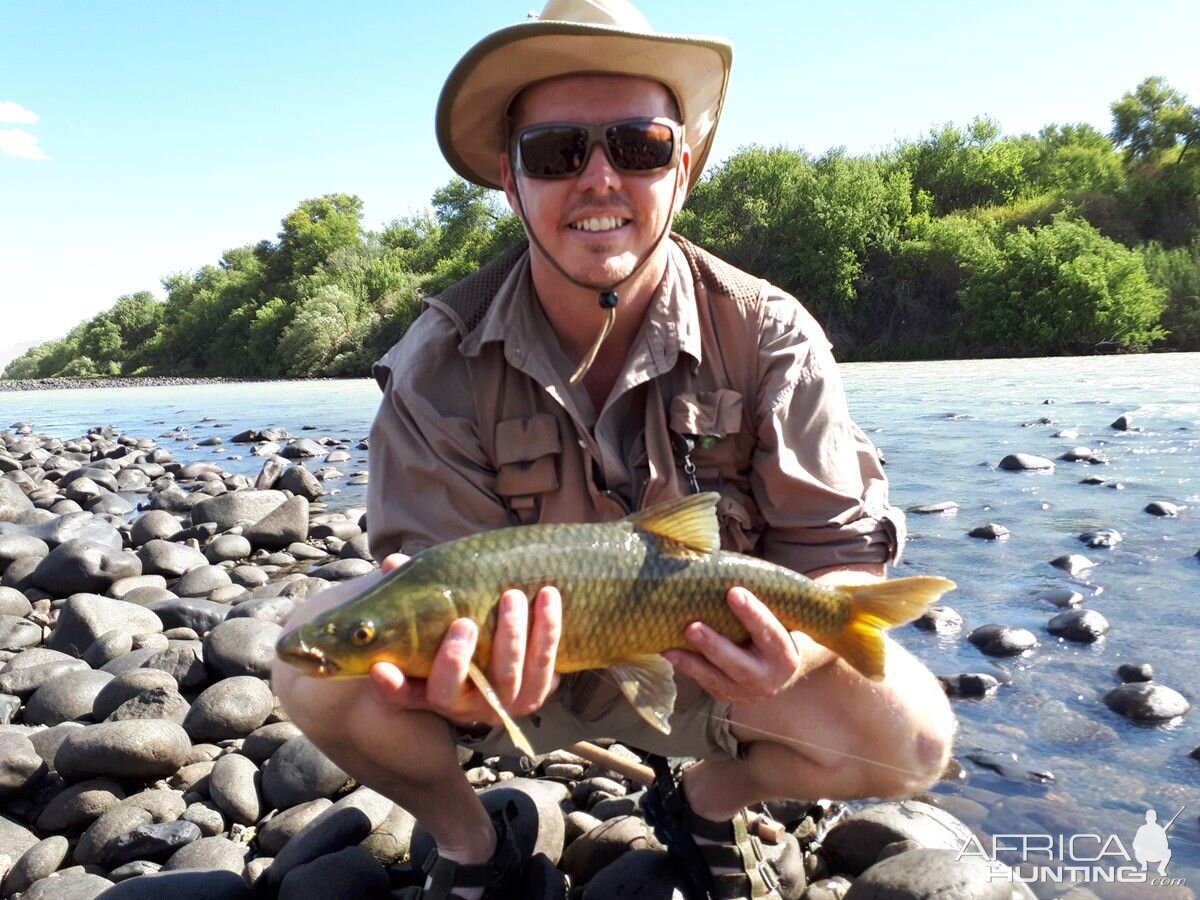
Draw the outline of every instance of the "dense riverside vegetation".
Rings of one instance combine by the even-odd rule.
[[[995,122],[980,118],[963,128],[948,124],[876,156],[854,157],[836,149],[818,157],[786,148],[747,147],[708,172],[677,219],[677,230],[724,257],[796,294],[825,325],[843,358],[880,359],[1200,349],[1200,109],[1159,78],[1150,78],[1112,105],[1113,129],[1108,136],[1087,125],[1048,125],[1036,136],[1004,137]],[[419,313],[421,298],[436,293],[522,238],[521,225],[493,193],[456,179],[434,193],[431,211],[395,220],[379,231],[363,230],[361,200],[343,193],[307,200],[283,219],[278,239],[226,251],[218,264],[164,279],[165,303],[147,291],[119,298],[111,309],[74,328],[65,338],[37,346],[9,364],[3,376],[14,379],[129,375],[362,376]]]

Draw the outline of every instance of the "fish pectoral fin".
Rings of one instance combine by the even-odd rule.
[[[706,492],[669,500],[633,514],[627,519],[639,530],[653,534],[687,551],[708,554],[720,549],[720,531],[715,507],[721,496],[714,492]]]
[[[612,664],[609,668],[622,693],[637,712],[649,724],[666,735],[671,731],[669,719],[674,709],[676,700],[676,688],[673,665],[657,653]]]
[[[531,757],[536,755],[528,740],[511,716],[503,706],[486,676],[475,663],[471,661],[468,672],[469,677],[499,717],[514,745],[523,753]]]

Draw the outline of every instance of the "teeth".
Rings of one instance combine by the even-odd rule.
[[[615,229],[625,224],[628,220],[615,217],[593,217],[570,224],[571,228],[592,232],[605,231]]]

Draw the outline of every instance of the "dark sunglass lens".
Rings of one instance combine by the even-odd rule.
[[[670,127],[661,123],[648,122],[644,123],[627,123],[610,126],[605,133],[611,161],[620,169],[636,172],[660,169],[670,164],[673,154],[673,133]]]
[[[543,128],[530,129],[522,134],[519,139],[520,158],[522,167],[527,174],[536,177],[553,177],[573,174],[581,170],[586,160],[587,146],[587,133],[583,128],[551,126]]]

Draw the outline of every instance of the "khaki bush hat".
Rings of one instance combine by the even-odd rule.
[[[634,75],[661,82],[674,94],[679,106],[692,156],[689,191],[703,170],[723,105],[732,63],[732,44],[719,38],[653,32],[644,16],[627,0],[550,0],[539,17],[495,31],[468,50],[449,75],[440,96],[436,116],[437,139],[444,156],[455,171],[470,182],[492,188],[501,188],[500,154],[506,149],[506,115],[513,100],[525,87],[547,79],[570,74]]]

